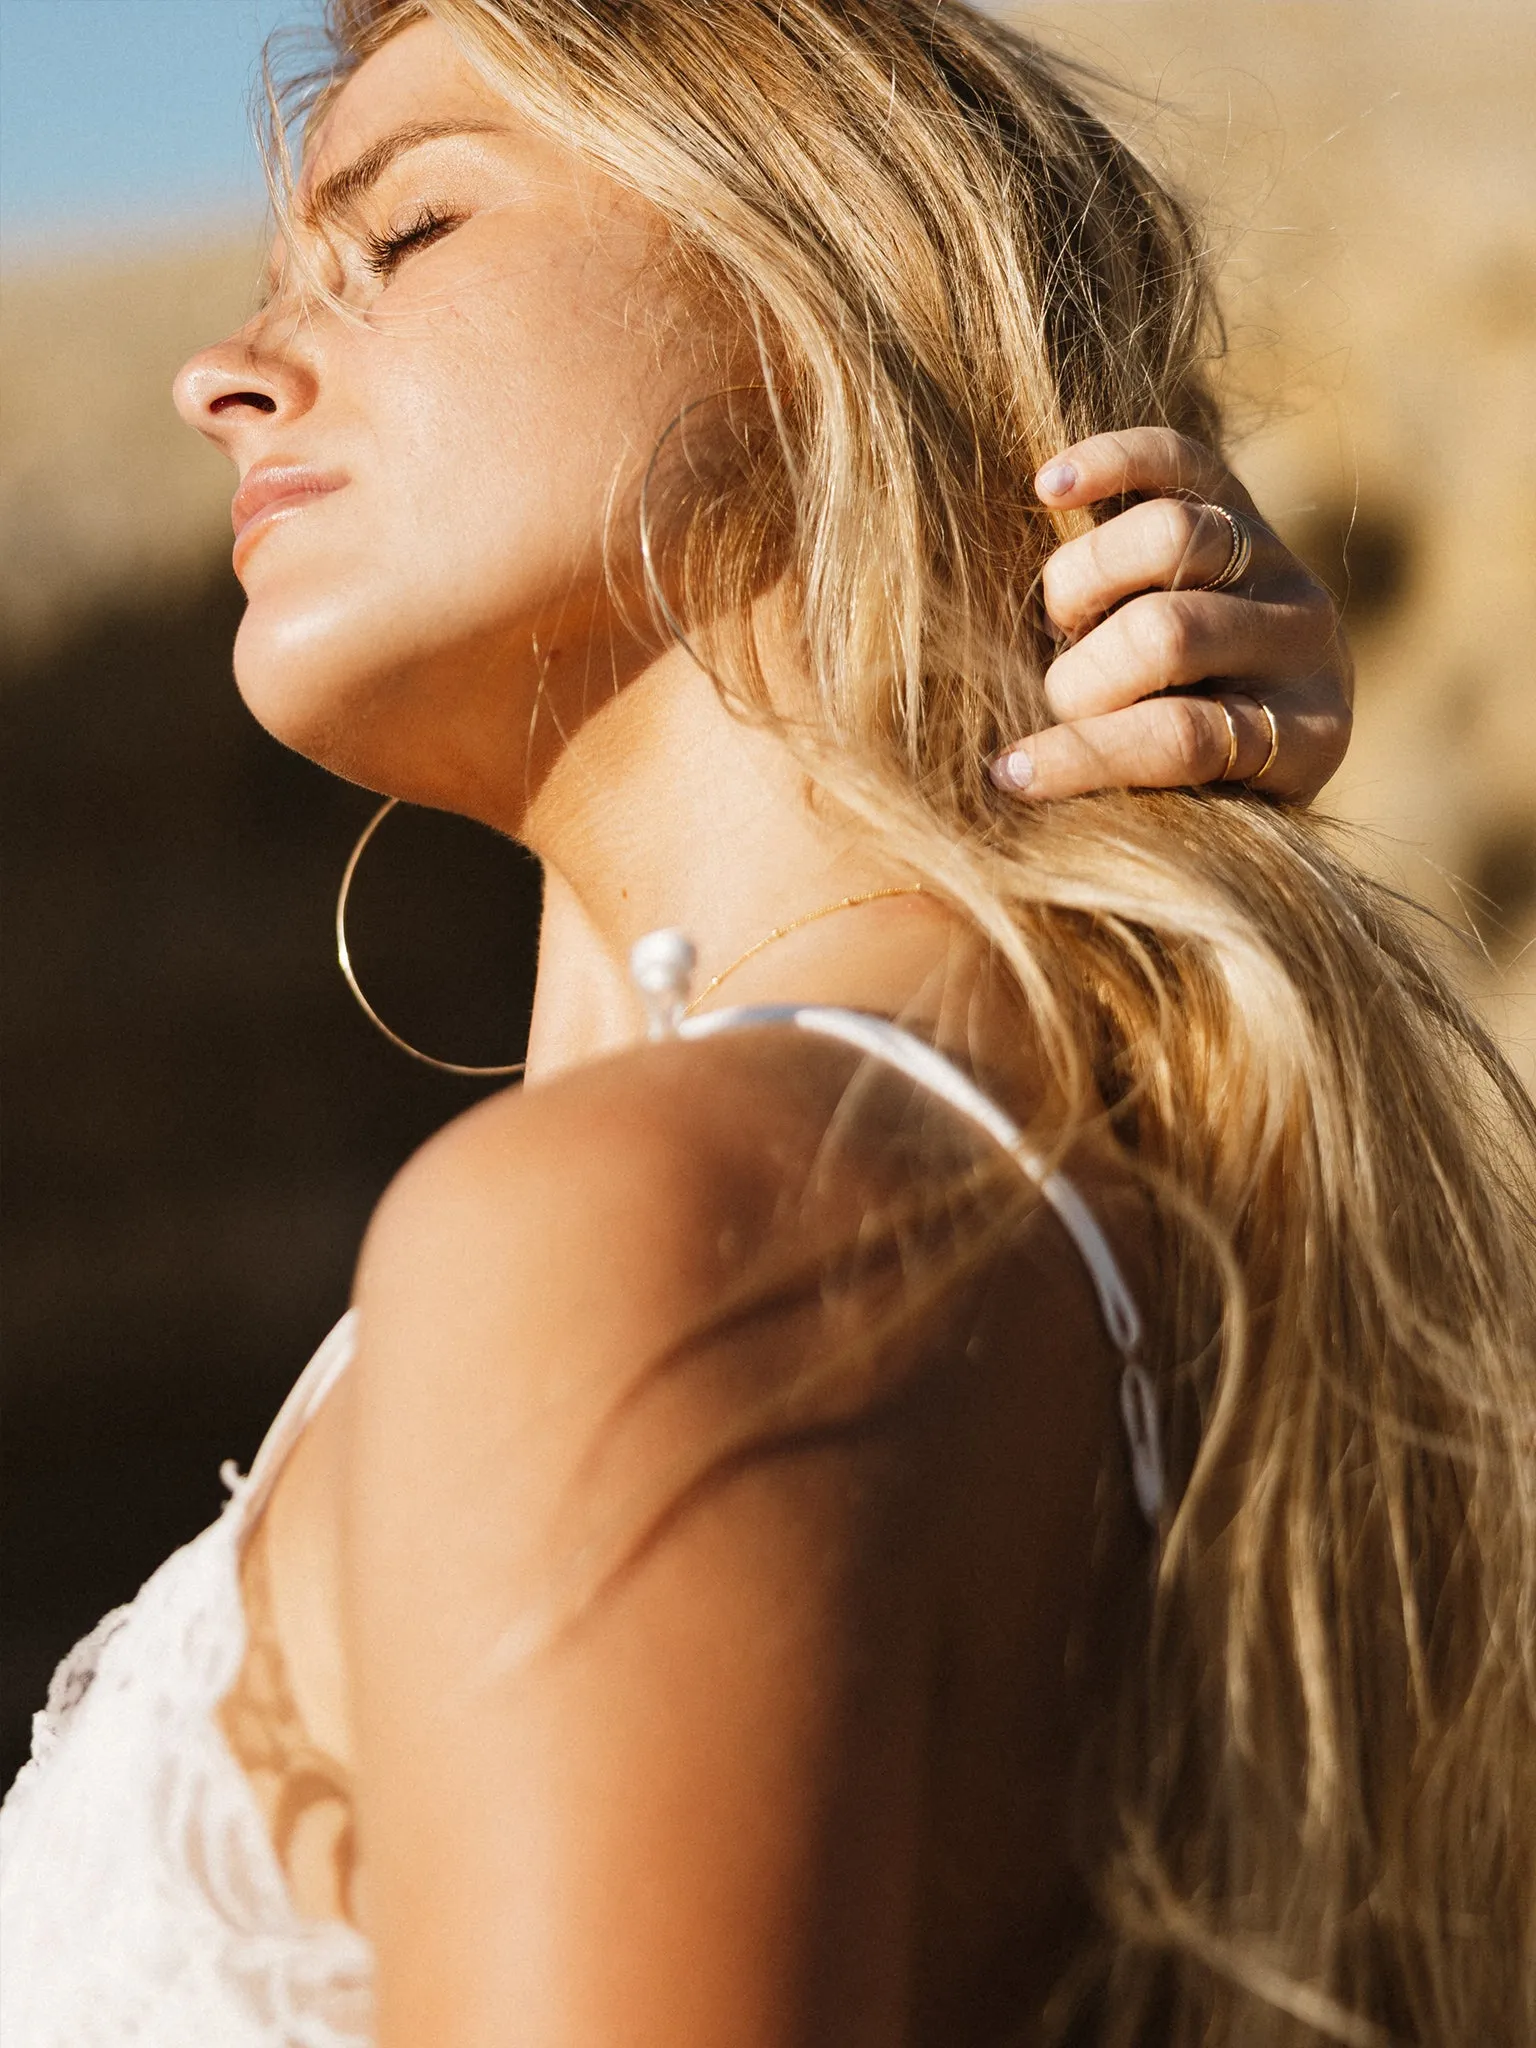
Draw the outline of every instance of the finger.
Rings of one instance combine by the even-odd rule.
[[[1167,428],[1135,428],[1093,436],[1067,448],[1044,464],[1035,476],[1036,489],[1043,502],[1058,510],[1087,507],[1107,498],[1135,493],[1185,493],[1227,504],[1250,515],[1258,516],[1251,497],[1217,454],[1190,438]]]
[[[1233,559],[1234,529],[1221,511],[1202,501],[1161,498],[1139,503],[1057,549],[1045,566],[1041,586],[1050,619],[1067,635],[1082,634],[1128,596],[1150,590],[1194,590],[1220,576]],[[1252,560],[1239,588],[1248,589],[1293,558],[1273,534],[1261,524],[1242,515],[1252,546]]]
[[[1264,767],[1272,751],[1270,722],[1259,702],[1236,693],[1225,693],[1221,700],[1193,696],[1154,699],[1116,712],[1047,728],[1006,750],[991,765],[995,786],[1033,801],[1062,799],[1109,788],[1202,786],[1221,779],[1239,782],[1263,771],[1263,794],[1289,798],[1297,794],[1285,771],[1288,717],[1284,707],[1274,710],[1279,745],[1267,772]]]
[[[1218,693],[1234,712],[1242,737],[1236,774],[1262,793],[1293,803],[1310,803],[1341,764],[1348,749],[1353,717],[1336,673],[1328,672],[1294,681],[1281,690],[1267,684],[1251,695],[1236,691]],[[1248,766],[1250,743],[1256,731],[1255,715],[1263,725],[1262,737],[1266,751],[1257,768]],[[1268,759],[1271,734],[1265,708],[1274,716],[1274,760]]]
[[[1308,674],[1318,666],[1315,616],[1310,608],[1257,602],[1220,593],[1158,592],[1132,598],[1055,659],[1045,677],[1046,698],[1057,720],[1076,721],[1120,709],[1147,697],[1211,680],[1256,681]]]

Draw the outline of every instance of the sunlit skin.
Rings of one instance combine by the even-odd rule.
[[[345,311],[303,292],[290,262],[254,322],[185,366],[177,402],[240,469],[235,564],[249,601],[235,651],[240,692],[272,733],[347,778],[512,832],[541,858],[548,883],[526,1091],[482,1104],[408,1166],[375,1218],[360,1268],[361,1355],[289,1464],[254,1540],[270,1573],[272,1620],[302,1720],[356,1804],[359,1852],[350,1894],[332,1851],[293,1850],[287,1875],[306,1910],[356,1913],[377,1944],[382,2045],[892,2042],[916,1980],[934,2040],[964,2044],[1030,1996],[1066,1898],[1060,1809],[1071,1706],[1059,1679],[1112,1407],[1105,1349],[1082,1276],[1053,1242],[1021,1249],[983,1313],[970,1366],[995,1397],[736,1488],[683,1525],[590,1626],[518,1680],[468,1687],[512,1614],[558,1577],[568,1504],[618,1390],[713,1308],[739,1254],[811,1158],[842,1068],[762,1039],[639,1050],[627,948],[656,925],[684,926],[708,977],[780,923],[905,876],[866,834],[813,805],[784,746],[729,717],[689,652],[624,622],[610,592],[638,589],[637,493],[653,449],[680,410],[739,379],[751,357],[727,321],[705,325],[668,294],[657,220],[586,162],[517,119],[424,22],[370,57],[328,115],[297,195],[299,245]],[[1074,725],[1033,737],[1033,800],[1105,783],[1211,780],[1225,765],[1228,728],[1214,704],[1148,698],[1165,684],[1226,675],[1285,706],[1287,795],[1311,795],[1348,738],[1348,664],[1327,599],[1266,530],[1244,600],[1178,594],[1221,570],[1229,536],[1188,497],[1252,506],[1215,458],[1165,435],[1129,431],[1070,450],[1060,505],[1171,491],[1057,555],[1046,596],[1065,637],[1051,701]],[[902,897],[811,924],[742,969],[730,998],[847,1003],[984,1053],[1024,1092],[1006,1010],[957,924],[933,899]],[[625,1451],[625,1499],[730,1425],[730,1395],[826,1336],[812,1317],[721,1343],[703,1393],[683,1395]],[[772,592],[762,597],[766,670],[786,703],[806,684]],[[806,1205],[807,1248],[857,1214],[869,1192],[855,1176]],[[965,1849],[973,1888],[929,1912],[930,1864]],[[1235,702],[1242,776],[1269,750],[1262,713]],[[959,1671],[942,1714],[932,1707],[936,1614]],[[377,177],[322,215],[328,181],[372,156]],[[1019,1923],[1039,1929],[1038,1952],[1000,1974],[998,1948]],[[1004,1766],[998,1727],[1036,1771]]]
[[[277,505],[241,533],[234,558],[250,603],[236,643],[236,676],[248,704],[274,734],[340,773],[380,789],[483,819],[523,838],[543,859],[550,884],[530,1076],[631,1037],[636,1022],[622,967],[631,940],[664,921],[694,933],[705,973],[799,909],[896,880],[892,867],[814,820],[782,749],[741,729],[684,651],[641,644],[617,622],[604,574],[604,538],[620,584],[637,585],[636,496],[650,451],[680,408],[731,381],[732,337],[690,333],[654,289],[657,224],[579,159],[516,122],[457,61],[437,27],[422,25],[385,47],[339,102],[300,199],[384,136],[423,123],[476,127],[402,151],[328,240],[306,245],[354,318],[288,290],[237,340],[193,359],[178,384],[183,408],[251,474],[299,464],[341,488]],[[368,269],[368,238],[412,227],[426,208],[463,224],[407,256],[387,281]],[[930,930],[937,914],[903,905],[879,923]]]

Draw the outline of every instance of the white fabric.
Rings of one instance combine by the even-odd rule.
[[[259,1807],[214,1715],[243,1662],[246,1637],[238,1574],[241,1541],[290,1447],[354,1352],[356,1318],[349,1312],[317,1352],[278,1415],[247,1480],[234,1477],[222,1517],[167,1560],[128,1605],[114,1611],[65,1659],[34,1722],[33,1758],[19,1774],[0,1812],[0,2041],[7,2048],[362,2048],[372,2040],[371,1952],[364,1938],[343,1923],[307,1920],[293,1907]]]
[[[166,1561],[130,1604],[114,1611],[63,1661],[35,1723],[33,1752],[0,1811],[0,2043],[9,2048],[364,2048],[371,2042],[372,1958],[367,1940],[343,1923],[308,1920],[294,1908],[255,1797],[221,1732],[215,1712],[243,1664],[247,1634],[239,1581],[240,1545],[292,1446],[355,1352],[356,1313],[346,1315],[311,1360],[275,1420],[246,1480],[224,1468],[232,1492],[219,1519]],[[836,1038],[900,1068],[989,1131],[1039,1186],[1084,1257],[1111,1334],[1126,1356],[1129,1389],[1141,1319],[1106,1240],[1075,1188],[1033,1156],[1008,1117],[942,1054],[886,1021],[846,1010],[780,1009],[716,1011],[681,1026],[686,1037],[773,1022]],[[1125,1404],[1138,1492],[1150,1514],[1162,1491],[1151,1394],[1152,1443],[1132,1401]]]

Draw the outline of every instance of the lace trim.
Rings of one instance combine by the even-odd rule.
[[[71,1720],[96,1679],[106,1647],[128,1621],[134,1608],[130,1601],[112,1610],[66,1654],[52,1675],[44,1706],[33,1715],[30,1770],[40,1767],[59,1745]]]

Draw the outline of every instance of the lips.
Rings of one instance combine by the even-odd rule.
[[[296,512],[314,500],[340,489],[348,480],[343,476],[296,464],[267,464],[250,472],[234,495],[231,510],[237,555],[255,534],[273,523],[278,515]]]

